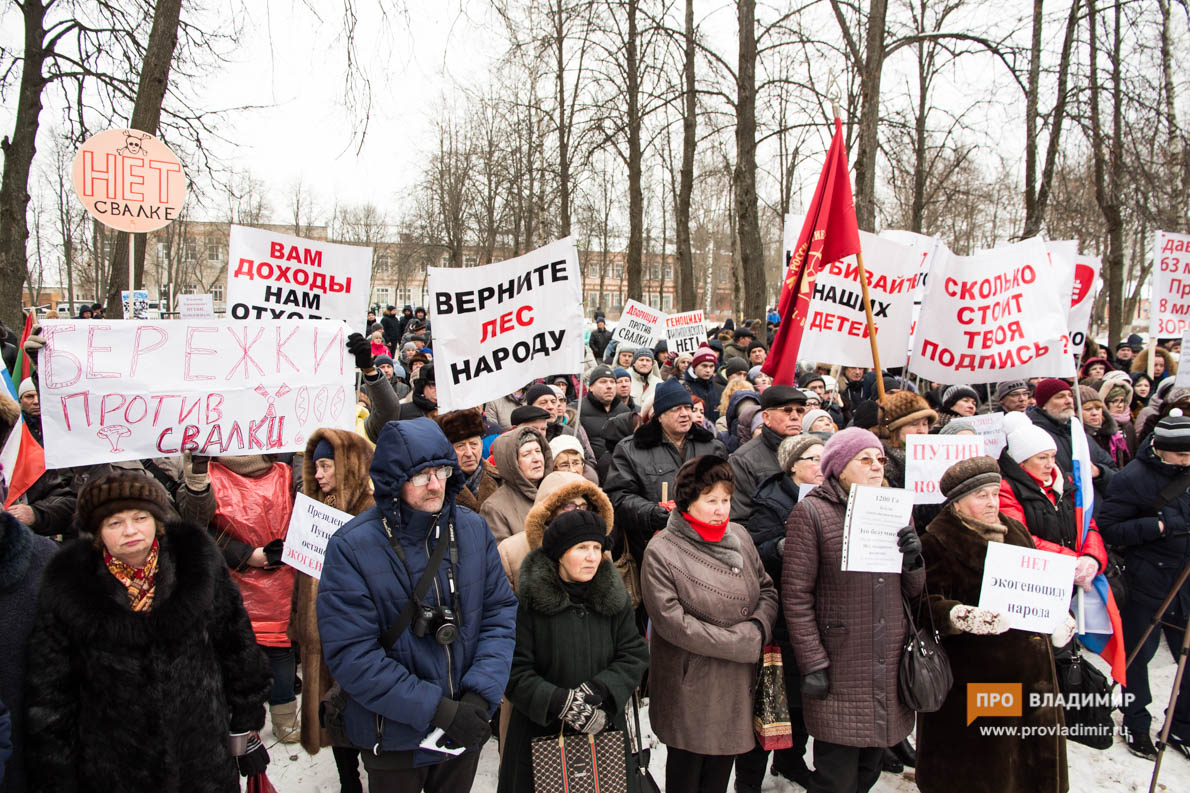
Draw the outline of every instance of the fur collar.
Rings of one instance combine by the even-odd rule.
[[[374,505],[371,482],[368,471],[372,456],[372,449],[363,437],[352,431],[328,428],[320,428],[312,433],[308,439],[302,463],[302,488],[305,495],[356,516]],[[314,476],[316,465],[313,455],[321,439],[325,439],[333,446],[336,484],[333,494],[323,494]],[[334,503],[330,504],[327,496],[333,496]]]
[[[659,421],[655,418],[640,426],[633,434],[637,447],[644,449],[659,447],[664,442],[664,434]],[[708,430],[697,424],[693,424],[687,436],[687,442],[708,443],[714,439],[714,435]]]
[[[6,512],[0,514],[0,592],[10,588],[24,577],[28,569],[33,549],[33,533],[10,514]]]
[[[1003,542],[1007,533],[1007,526],[1001,522],[987,523],[959,513],[951,504],[946,509],[953,512],[958,521],[984,539],[989,542]]]
[[[552,616],[560,613],[573,605],[557,571],[557,565],[537,547],[526,556],[521,566],[518,582],[518,596],[522,605],[531,610]],[[613,563],[604,558],[586,591],[586,603],[593,611],[608,616],[618,614],[628,602],[628,595]]]
[[[736,533],[741,528],[736,524],[729,524],[723,538],[718,542],[707,542],[690,526],[677,509],[670,512],[666,529],[704,553],[731,568],[743,569],[743,558],[740,539]]]
[[[930,523],[924,535],[931,538],[945,549],[957,561],[973,572],[982,575],[989,540],[980,533],[967,526],[952,509],[946,508]],[[1006,544],[1023,547],[1035,547],[1027,529],[1015,519],[1000,513],[997,517],[1006,530],[1002,541]]]
[[[613,536],[614,518],[614,510],[609,499],[599,487],[584,479],[583,480],[557,488],[542,499],[538,499],[528,514],[525,524],[525,534],[529,549],[537,549],[541,544],[548,519],[560,505],[578,496],[583,496],[591,503],[597,506],[599,514],[605,522],[607,534]]]

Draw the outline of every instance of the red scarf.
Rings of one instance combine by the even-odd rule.
[[[725,520],[720,524],[711,524],[700,521],[687,512],[682,512],[682,516],[688,523],[699,535],[704,541],[717,543],[723,539],[729,521]]]
[[[154,600],[156,579],[158,568],[158,543],[155,538],[143,568],[135,568],[125,564],[114,557],[105,549],[104,560],[108,570],[124,587],[134,612],[149,611]]]

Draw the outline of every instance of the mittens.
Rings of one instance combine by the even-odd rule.
[[[999,611],[961,604],[957,604],[950,610],[949,617],[951,626],[959,631],[977,635],[992,635],[1004,633],[1010,628],[1010,622],[1007,615]]]
[[[1065,619],[1053,633],[1051,636],[1051,641],[1054,647],[1062,647],[1069,643],[1075,634],[1077,629],[1077,625],[1075,619],[1068,613]]]

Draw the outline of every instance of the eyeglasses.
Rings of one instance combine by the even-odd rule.
[[[807,456],[798,458],[795,462],[808,461],[816,463],[820,463],[821,459],[821,455],[816,455],[814,456]]]
[[[444,482],[453,474],[453,468],[449,466],[444,466],[428,471],[424,471],[413,476],[408,480],[410,484],[416,487],[423,487],[429,484],[432,475],[439,481]]]
[[[559,512],[569,512],[577,510],[586,511],[590,511],[590,505],[584,501],[580,503],[570,502],[562,505],[559,509]]]
[[[787,415],[796,415],[801,416],[805,414],[807,408],[803,405],[785,405],[772,408],[769,410],[779,411],[784,413]]]
[[[861,466],[869,468],[886,466],[887,458],[884,456],[878,456],[874,457],[866,454],[865,456],[857,458],[857,461]]]

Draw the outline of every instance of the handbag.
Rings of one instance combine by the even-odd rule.
[[[621,556],[614,561],[614,565],[628,593],[633,609],[639,608],[642,600],[639,565],[625,546]]]
[[[624,733],[617,730],[608,730],[597,734],[558,734],[529,741],[534,793],[627,793],[628,783]]]
[[[649,749],[645,748],[642,736],[639,715],[639,692],[634,692],[631,701],[633,716],[635,743],[632,748],[632,757],[639,793],[660,793],[660,787],[651,774],[649,767],[651,753]]]
[[[1058,687],[1063,699],[1077,706],[1064,708],[1068,739],[1098,750],[1110,749],[1114,740],[1114,723],[1112,717],[1110,701],[1110,686],[1106,677],[1099,669],[1083,660],[1077,638],[1071,646],[1069,656],[1055,657]]]
[[[766,751],[792,748],[793,743],[791,720],[784,677],[783,660],[780,646],[768,645],[763,648],[753,706],[753,725],[759,746]]]
[[[941,645],[940,637],[933,622],[932,610],[927,607],[930,625],[928,629],[924,626],[919,628],[916,624],[907,601],[901,597],[907,621],[907,640],[900,659],[898,674],[898,687],[902,702],[911,709],[918,712],[935,712],[941,708],[953,684],[953,675],[947,654]]]

